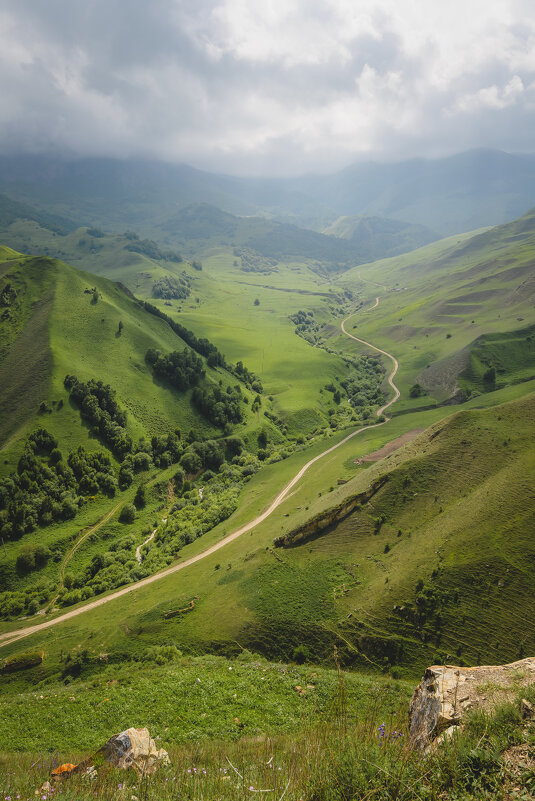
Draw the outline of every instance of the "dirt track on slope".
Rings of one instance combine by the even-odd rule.
[[[215,553],[264,521],[280,506],[294,487],[313,464],[334,451],[362,432],[384,425],[386,420],[357,429],[307,462],[285,486],[266,509],[256,517],[204,551],[162,571],[70,611],[55,618],[26,628],[0,634],[0,648],[97,608],[111,601],[142,588],[184,569]],[[394,392],[394,397],[377,410],[376,414],[379,418],[399,397],[400,393],[393,380],[398,370],[398,362],[393,355],[347,332],[345,324],[351,315],[341,323],[341,330],[350,338],[388,357],[393,362],[393,368],[388,377],[388,382]],[[369,309],[376,308],[379,302],[378,297],[374,306]]]

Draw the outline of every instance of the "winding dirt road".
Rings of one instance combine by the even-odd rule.
[[[80,607],[65,613],[55,618],[26,628],[0,634],[0,647],[7,645],[66,621],[97,608],[111,601],[142,588],[184,569],[215,553],[264,521],[280,506],[294,487],[313,464],[331,453],[364,431],[384,425],[384,421],[357,429],[332,446],[308,461],[278,494],[264,512],[202,552],[164,570]],[[394,392],[393,398],[377,410],[376,414],[379,418],[399,397],[400,393],[393,380],[398,370],[398,362],[393,355],[349,333],[345,328],[345,324],[352,314],[341,323],[341,329],[346,336],[388,357],[393,362],[393,368],[388,377],[388,382]],[[378,297],[374,306],[369,309],[376,308],[379,302]]]

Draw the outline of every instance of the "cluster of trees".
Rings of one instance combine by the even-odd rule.
[[[166,552],[176,555],[180,549],[209,531],[232,514],[238,506],[241,485],[225,486],[219,482],[214,482],[213,486],[205,487],[202,503],[192,497],[188,502],[180,503],[168,522],[168,524],[159,537],[157,544],[160,548],[163,547]]]
[[[373,357],[362,357],[354,360],[352,365],[353,369],[348,378],[339,382],[347,394],[350,403],[353,407],[361,409],[372,406],[380,405],[384,400],[384,395],[381,389],[381,384],[383,379],[384,373],[383,369],[379,361]]]
[[[289,317],[289,318],[296,326],[295,333],[311,344],[317,344],[320,340],[319,333],[321,328],[314,318],[313,312],[300,310],[299,311]]]
[[[73,375],[67,375],[64,380],[64,386],[69,391],[71,399],[79,406],[82,416],[88,420],[93,428],[94,432],[98,434],[104,443],[116,454],[118,458],[122,458],[132,450],[132,441],[126,430],[126,413],[120,409],[115,397],[116,393],[110,386],[92,378],[87,382],[81,382]]]
[[[102,451],[88,452],[80,445],[75,451],[69,452],[67,463],[78,483],[78,489],[81,495],[93,495],[100,492],[113,497],[117,488],[117,483],[109,456]]]
[[[152,259],[170,261],[178,263],[183,262],[182,255],[173,251],[162,251],[154,240],[145,239],[141,240],[135,232],[126,232],[125,237],[130,241],[124,247],[125,250],[138,253],[146,256]]]
[[[238,423],[243,420],[243,412],[242,408],[243,398],[240,386],[228,387],[224,391],[221,386],[196,387],[192,394],[192,401],[196,408],[214,425],[223,428],[228,424]]]
[[[17,539],[33,530],[39,525],[47,525],[53,522],[73,518],[83,502],[83,497],[100,491],[113,495],[117,486],[109,458],[104,452],[87,453],[81,445],[77,451],[70,453],[66,462],[57,447],[57,441],[42,427],[30,436],[19,460],[16,472],[0,481],[0,534],[6,540]]]
[[[0,307],[5,307],[9,306],[13,304],[17,297],[17,291],[10,283],[6,283],[0,292]]]
[[[165,468],[170,465],[178,462],[185,446],[182,444],[180,431],[177,428],[174,432],[167,435],[153,436],[151,440],[152,457],[155,465],[161,468]]]
[[[193,332],[171,318],[158,308],[146,301],[140,301],[145,310],[165,321],[178,336],[185,341],[187,345],[200,355],[206,358],[209,367],[222,367],[242,381],[250,388],[258,392],[262,392],[262,385],[257,376],[246,368],[241,361],[234,366],[227,364],[225,358],[215,345],[205,338],[197,338]]]
[[[22,548],[17,557],[16,562],[16,568],[19,575],[27,573],[37,568],[45,566],[48,561],[52,556],[51,550],[44,544],[39,544],[35,545],[27,545]]]
[[[195,351],[206,358],[209,366],[213,367],[217,366],[226,367],[225,358],[215,345],[205,338],[197,338],[194,333],[179,323],[173,320],[161,310],[146,301],[141,302],[145,310],[165,321],[177,335],[181,338]]]
[[[191,282],[185,273],[182,277],[178,278],[171,276],[165,276],[155,281],[152,288],[152,296],[156,298],[168,299],[185,299],[191,294]]]
[[[50,599],[52,587],[45,579],[34,584],[23,591],[8,591],[0,592],[0,618],[4,619],[18,616],[24,614],[34,615],[41,607],[45,603]]]
[[[165,379],[174,386],[182,391],[198,384],[199,380],[205,376],[204,361],[189,348],[185,348],[182,352],[174,351],[166,356],[154,349],[149,349],[146,354],[145,359],[152,368],[155,374]]]
[[[240,259],[241,263],[241,270],[245,272],[253,272],[267,274],[274,272],[278,272],[277,266],[277,260],[272,258],[267,258],[254,249],[243,247],[238,248],[234,248],[234,256]],[[238,262],[234,261],[234,266],[238,266]]]
[[[225,460],[225,447],[224,442],[217,440],[207,440],[202,442],[195,441],[189,446],[180,459],[180,465],[186,474],[194,474],[203,469],[218,470]]]
[[[204,363],[192,350],[185,348],[183,352],[175,351],[166,356],[154,349],[148,349],[145,358],[157,375],[167,380],[174,386],[183,391],[193,386],[192,402],[199,412],[213,424],[222,428],[233,423],[240,423],[243,419],[242,405],[244,398],[239,385],[229,386],[224,390],[220,386],[212,385],[198,388],[199,380],[205,377]],[[245,383],[249,383],[255,391],[262,392],[262,386],[256,377],[239,360],[234,371]],[[258,400],[255,409],[260,407],[260,396],[256,395]]]
[[[259,378],[244,365],[242,361],[238,361],[233,369],[229,370],[253,391],[259,393],[263,393],[263,387]]]
[[[134,535],[129,535],[110,545],[109,550],[100,552],[94,556],[90,564],[77,575],[66,574],[64,580],[64,588],[57,599],[62,606],[68,606],[115,588],[132,582],[147,574],[143,571],[138,570],[139,566],[135,558],[135,549],[136,541]]]

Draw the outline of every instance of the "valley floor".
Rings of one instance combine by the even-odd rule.
[[[376,424],[364,426],[354,431],[307,462],[283,488],[265,511],[202,552],[151,576],[61,615],[50,620],[20,629],[0,634],[0,646],[7,645],[66,621],[78,615],[95,609],[126,594],[151,584],[155,581],[182,570],[215,553],[264,521],[275,511],[287,497],[291,490],[300,480],[311,466],[361,433],[384,424],[385,420]],[[377,410],[376,414],[379,418],[394,404],[401,394],[394,381],[399,365],[393,355],[367,342],[359,339],[346,331],[344,324],[347,320],[341,323],[341,330],[350,338],[388,357],[393,362],[393,368],[388,377],[388,382],[394,392],[394,397]],[[118,507],[117,506],[109,513],[108,517],[112,515]],[[89,536],[94,529],[91,529],[84,537]],[[378,305],[378,297],[372,309]]]

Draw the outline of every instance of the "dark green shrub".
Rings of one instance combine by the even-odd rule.
[[[304,645],[300,645],[295,647],[292,653],[292,660],[297,664],[303,664],[308,661],[309,657],[309,652],[308,648]]]
[[[136,515],[136,507],[132,504],[125,504],[122,509],[120,513],[119,518],[120,522],[127,523],[131,523],[135,521]]]

